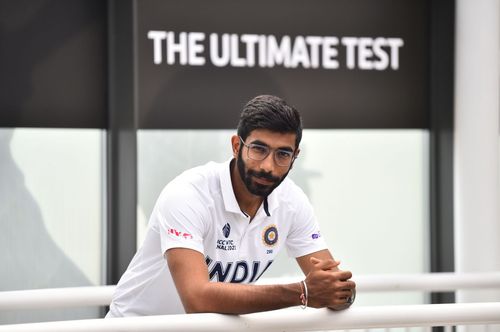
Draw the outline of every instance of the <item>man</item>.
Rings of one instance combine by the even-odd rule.
[[[211,163],[186,171],[167,185],[160,195],[152,213],[144,242],[118,284],[107,317],[208,312],[240,314],[278,309],[298,305],[318,308],[327,307],[337,310],[346,308],[353,302],[355,287],[350,271],[341,271],[326,246],[306,196],[287,176],[298,154],[302,133],[301,119],[297,110],[278,97],[264,95],[256,97],[247,103],[241,115],[236,135],[231,138],[233,159],[221,164]],[[279,285],[254,285],[284,246],[296,259],[306,277],[299,283]]]

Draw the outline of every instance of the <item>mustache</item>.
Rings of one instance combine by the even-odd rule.
[[[248,170],[247,173],[252,176],[265,179],[271,181],[276,182],[280,180],[280,178],[278,177],[273,176],[272,173],[261,172],[257,172],[252,170]]]

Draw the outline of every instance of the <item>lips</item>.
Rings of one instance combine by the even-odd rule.
[[[274,180],[262,177],[259,177],[254,175],[253,177],[257,183],[261,184],[262,185],[271,185],[276,183],[276,181]]]

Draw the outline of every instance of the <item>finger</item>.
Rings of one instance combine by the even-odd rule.
[[[336,304],[341,304],[348,303],[352,301],[351,299],[352,299],[350,295],[346,296],[335,296],[332,298],[332,302]]]
[[[335,276],[340,280],[345,281],[350,280],[348,279],[352,278],[352,273],[349,271],[334,271]]]
[[[340,263],[340,261],[330,260],[332,259],[321,260],[315,257],[311,257],[310,260],[310,261],[314,266],[317,269],[325,270],[329,270],[334,268],[338,266]]]
[[[352,293],[351,291],[344,291],[344,290],[335,293],[334,298],[340,299],[344,299],[345,300],[350,297],[351,297]]]
[[[355,289],[356,285],[353,281],[348,280],[346,281],[340,281],[335,284],[336,287],[340,290],[347,290],[352,291],[350,290]]]
[[[336,306],[339,305],[346,305],[348,302],[348,298],[335,298],[332,302],[334,303],[332,304]]]
[[[314,264],[318,264],[328,262],[335,265],[336,266],[340,264],[340,261],[332,259],[320,259],[313,256],[313,257],[310,258],[311,263]]]
[[[310,262],[314,265],[315,265],[321,262],[321,260],[315,257],[310,257]]]

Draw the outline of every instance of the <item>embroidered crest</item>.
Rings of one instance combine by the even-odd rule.
[[[276,225],[270,225],[264,229],[263,234],[263,241],[265,245],[271,247],[273,246],[277,243],[278,239],[278,231]]]

